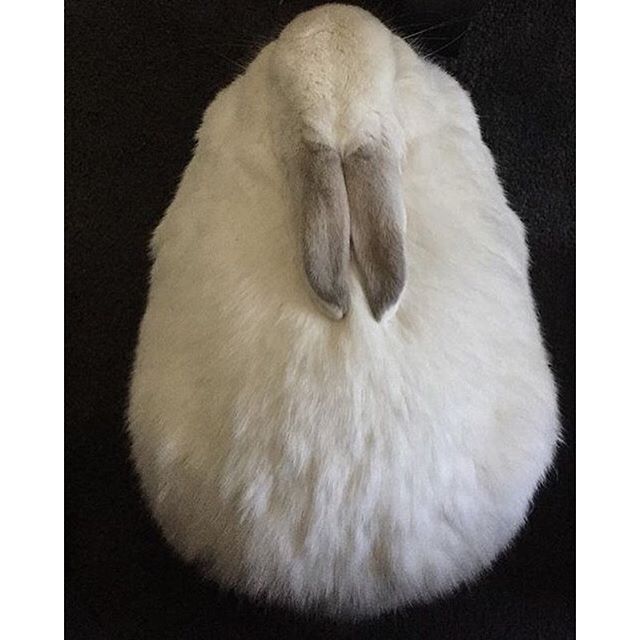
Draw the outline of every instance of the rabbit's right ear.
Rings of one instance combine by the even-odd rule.
[[[385,314],[398,303],[404,288],[406,279],[405,250],[405,233],[406,217],[401,188],[400,163],[393,149],[381,142],[372,142],[358,149],[344,158],[343,166],[350,211],[350,230],[355,257],[359,267],[363,288],[374,318],[380,321]]]
[[[337,152],[324,145],[305,142],[300,149],[298,157],[301,183],[303,260],[306,276],[321,305],[331,318],[339,320],[345,316],[349,308],[349,294],[346,280],[349,258],[349,236],[350,232],[348,202],[340,157]]]

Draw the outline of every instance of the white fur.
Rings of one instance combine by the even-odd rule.
[[[486,569],[524,523],[532,496],[551,461],[558,432],[555,392],[528,282],[528,258],[523,225],[507,205],[469,97],[447,73],[421,58],[369,14],[356,8],[332,4],[301,15],[206,110],[195,153],[176,196],[153,238],[154,263],[148,305],[141,328],[130,399],[130,436],[143,490],[167,539],[186,560],[199,562],[218,583],[268,600],[350,616],[368,615],[441,595]],[[406,218],[407,285],[396,309],[379,324],[373,318],[354,272],[350,274],[351,309],[343,320],[331,320],[319,311],[303,275],[295,205],[286,171],[300,137],[321,141],[344,153],[366,140],[383,136],[400,150]]]

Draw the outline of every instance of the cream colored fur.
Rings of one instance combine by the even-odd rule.
[[[360,9],[332,4],[298,16],[206,110],[194,155],[174,199],[152,240],[154,260],[148,304],[141,329],[131,389],[129,420],[134,459],[149,506],[171,545],[220,584],[272,601],[356,618],[442,595],[487,568],[523,524],[535,491],[552,459],[558,432],[555,392],[528,282],[528,256],[523,225],[507,204],[469,98],[457,82]],[[315,303],[302,267],[295,161],[302,140],[325,145],[343,156],[374,140],[398,155],[405,212],[406,285],[396,305],[379,323],[373,318],[353,263],[349,268],[350,309],[342,320],[330,319]]]

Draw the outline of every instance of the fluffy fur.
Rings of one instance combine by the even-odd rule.
[[[551,462],[558,431],[555,392],[528,282],[528,258],[523,225],[508,207],[468,96],[450,76],[418,55],[369,14],[356,8],[331,4],[298,16],[206,110],[195,153],[175,198],[152,239],[154,261],[148,307],[142,323],[131,389],[129,422],[134,458],[148,502],[166,537],[186,560],[196,562],[220,584],[291,606],[353,616],[371,615],[447,592],[489,566],[523,524],[535,489]],[[387,238],[361,255],[342,244],[357,237],[378,239]],[[321,205],[322,216],[305,209],[309,192]],[[358,176],[362,156],[377,167]],[[342,161],[345,183],[336,172],[336,157]],[[373,190],[362,187],[379,170]],[[324,228],[326,243],[314,241]],[[390,204],[376,207],[373,198]]]

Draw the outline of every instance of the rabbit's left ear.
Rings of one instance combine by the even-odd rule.
[[[374,318],[379,321],[389,309],[396,305],[405,286],[406,273],[404,241],[406,217],[402,195],[399,161],[395,153],[380,142],[376,142],[360,148],[344,158],[343,169],[349,203],[350,223],[350,233],[364,291]]]
[[[349,255],[349,215],[346,189],[339,153],[321,144],[304,143],[298,155],[298,170],[301,177],[303,262],[307,279],[318,301],[331,318],[339,320],[348,313],[350,301],[347,283],[347,274]]]

